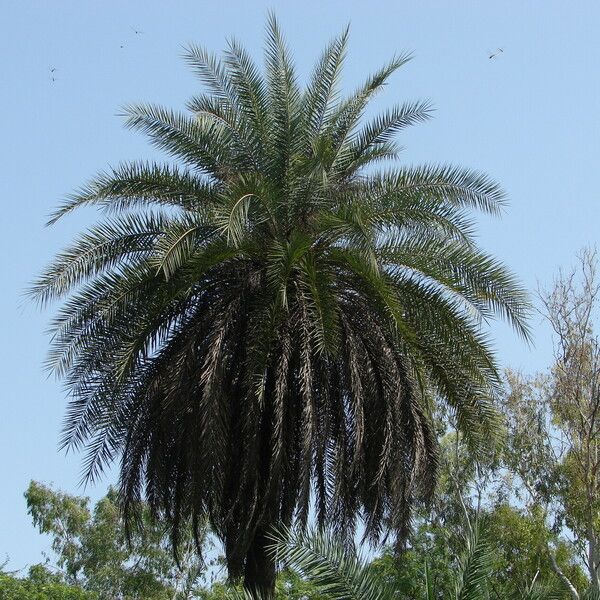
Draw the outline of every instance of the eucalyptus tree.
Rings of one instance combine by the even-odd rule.
[[[474,449],[487,442],[496,425],[493,399],[498,390],[498,374],[482,322],[500,315],[527,337],[525,292],[503,265],[476,247],[472,211],[499,214],[504,202],[503,190],[483,173],[447,166],[400,167],[395,133],[430,116],[430,106],[423,102],[402,103],[367,121],[366,106],[410,56],[396,56],[346,97],[340,93],[340,78],[349,33],[345,31],[326,47],[304,87],[273,15],[267,25],[264,69],[260,69],[238,42],[230,42],[221,59],[195,45],[184,56],[205,87],[181,113],[145,103],[125,107],[126,126],[146,134],[153,145],[172,156],[168,163],[132,162],[104,171],[67,199],[52,217],[51,224],[82,206],[96,206],[106,215],[53,260],[33,286],[32,293],[43,304],[60,299],[48,364],[63,378],[71,395],[62,442],[65,447],[86,448],[85,476],[94,480],[115,457],[120,457],[120,493],[126,514],[142,497],[172,525],[176,544],[181,526],[209,521],[224,545],[229,574],[257,590],[272,590],[276,566],[266,551],[268,529],[275,524],[306,523],[312,505],[317,519],[351,535],[360,515],[372,540],[390,531],[401,537],[407,533],[412,500],[430,495],[436,477],[436,438],[429,419],[433,401],[439,397],[450,406]]]
[[[45,556],[45,564],[33,566],[29,577],[43,582],[45,572],[55,582],[78,586],[87,592],[94,593],[96,600],[164,600],[168,599],[189,600],[195,596],[201,584],[202,574],[209,566],[196,551],[194,540],[189,529],[180,545],[178,563],[174,559],[167,525],[153,520],[145,506],[140,507],[138,524],[127,533],[125,524],[119,510],[116,491],[112,489],[91,508],[88,498],[74,496],[54,489],[33,480],[25,493],[27,508],[34,525],[40,532],[50,537],[52,553]],[[204,527],[202,534],[209,546],[208,534]]]
[[[554,359],[550,369],[531,377],[512,372],[508,374],[508,390],[502,406],[509,427],[504,462],[514,477],[507,480],[507,493],[512,494],[532,512],[536,512],[577,551],[586,570],[591,589],[600,596],[600,339],[597,332],[597,322],[600,305],[600,277],[596,250],[585,249],[578,257],[577,267],[567,272],[559,272],[551,289],[540,293],[542,312],[554,334]],[[580,599],[579,585],[557,564],[555,544],[549,538],[542,549],[549,563],[568,589],[573,600]]]

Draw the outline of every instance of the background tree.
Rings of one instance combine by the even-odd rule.
[[[95,593],[99,599],[116,600],[153,599],[168,600],[191,598],[199,584],[206,567],[199,555],[190,529],[180,546],[177,564],[173,557],[168,527],[153,520],[146,506],[139,511],[140,520],[128,532],[118,506],[116,491],[111,489],[90,511],[88,499],[59,492],[37,482],[32,482],[25,494],[28,510],[40,532],[50,535],[56,560],[47,559],[46,572],[49,565],[56,568],[56,582],[65,582]],[[39,566],[37,571],[38,575],[43,573]]]
[[[98,600],[98,596],[95,593],[86,591],[77,586],[72,586],[58,581],[54,581],[50,578],[31,577],[23,579],[6,574],[0,573],[0,600]]]
[[[566,576],[576,589],[585,590],[589,584],[577,553],[567,539],[557,534],[544,519],[541,511],[512,506],[508,503],[495,505],[483,514],[481,524],[488,539],[493,553],[491,576],[491,588],[502,596],[517,597],[519,592],[530,587],[533,581],[547,591],[549,597],[564,600],[568,600],[570,596],[548,557],[546,548],[551,544],[557,569]]]
[[[447,415],[438,421],[440,431],[445,431],[441,445],[438,489],[433,502],[416,510],[414,530],[404,551],[399,554],[389,548],[371,563],[377,574],[392,584],[401,599],[426,597],[425,581],[422,575],[423,566],[426,562],[429,569],[428,580],[437,593],[436,598],[450,598],[454,592],[453,579],[469,528],[469,523],[478,522],[486,537],[490,563],[488,574],[488,588],[492,598],[519,598],[534,582],[554,598],[566,599],[570,597],[551,565],[546,549],[549,543],[554,548],[557,565],[579,589],[587,588],[587,581],[573,546],[551,529],[541,511],[531,510],[508,492],[505,480],[507,473],[500,447],[476,460],[461,440]]]
[[[566,273],[560,273],[551,291],[541,294],[544,313],[555,334],[555,362],[549,372],[532,378],[513,373],[508,375],[510,391],[504,407],[509,423],[508,467],[518,478],[511,487],[512,493],[518,494],[532,510],[541,511],[556,532],[565,530],[573,540],[586,567],[592,590],[599,593],[600,538],[600,348],[594,328],[594,320],[597,314],[600,288],[597,271],[596,251],[585,250],[580,256],[578,268]],[[550,542],[546,550],[551,563],[575,599],[579,597],[578,588],[555,562],[555,550]]]
[[[403,553],[398,555],[392,546],[368,561],[368,569],[377,584],[393,589],[396,600],[412,600],[416,598],[447,599],[456,596],[456,575],[462,568],[469,545],[471,524],[478,520],[486,539],[486,587],[491,597],[497,600],[523,600],[531,598],[524,591],[535,588],[544,600],[562,600],[568,598],[546,555],[538,550],[553,539],[557,564],[578,589],[585,589],[588,583],[571,546],[550,530],[540,512],[536,518],[524,508],[516,508],[506,504],[493,504],[493,496],[481,481],[491,482],[495,477],[476,474],[477,470],[467,467],[468,453],[456,452],[455,435],[449,432],[442,445],[440,481],[452,482],[445,500],[434,505],[437,515],[417,513],[415,528]],[[124,545],[124,524],[116,508],[113,491],[90,511],[87,500],[54,491],[46,486],[32,483],[27,495],[40,527],[53,537],[53,546],[57,552],[56,561],[48,557],[45,565],[34,565],[25,580],[6,575],[0,579],[0,598],[73,599],[200,598],[207,600],[228,600],[243,591],[213,577],[220,572],[215,568],[222,560],[212,560],[210,581],[196,577],[198,570],[187,570],[173,563],[164,527],[159,527],[150,519],[142,520],[132,548]],[[287,564],[277,577],[274,597],[283,600],[324,600],[331,597],[331,591],[317,584],[313,578],[317,573],[304,573],[293,569],[294,564]],[[446,470],[457,466],[462,475],[448,475]],[[191,533],[189,559],[195,561]],[[456,497],[456,482],[460,482],[461,498]],[[347,547],[344,551],[351,557],[353,552]]]
[[[367,104],[408,57],[395,57],[346,98],[340,94],[340,75],[346,51],[347,31],[327,45],[304,89],[300,86],[292,59],[273,16],[268,21],[263,74],[240,45],[231,41],[222,60],[193,45],[185,57],[207,89],[189,102],[190,116],[143,103],[125,108],[126,125],[148,135],[152,143],[175,158],[177,164],[132,163],[104,172],[68,199],[52,218],[52,223],[78,207],[93,204],[110,214],[58,256],[34,285],[32,294],[42,302],[65,299],[55,321],[50,366],[63,377],[72,395],[63,441],[66,446],[87,447],[86,474],[93,480],[114,457],[121,455],[120,494],[127,515],[145,497],[154,514],[172,524],[175,547],[190,518],[194,528],[207,517],[223,543],[230,577],[244,577],[248,588],[272,594],[276,565],[266,551],[267,533],[274,524],[306,523],[312,496],[317,520],[351,537],[359,514],[364,516],[366,536],[377,541],[389,529],[402,539],[407,534],[413,500],[430,496],[436,478],[436,442],[430,416],[433,395],[450,405],[473,451],[485,446],[497,427],[493,403],[500,381],[481,321],[500,315],[526,336],[526,294],[505,267],[477,247],[470,211],[498,214],[505,198],[501,188],[481,173],[448,166],[399,167],[395,133],[430,117],[428,103],[404,103],[363,123]]]

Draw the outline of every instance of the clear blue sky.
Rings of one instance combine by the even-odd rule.
[[[407,99],[431,98],[437,109],[433,122],[410,129],[402,138],[407,163],[449,162],[484,170],[504,185],[512,201],[503,220],[481,222],[481,244],[509,264],[531,290],[538,282],[548,285],[559,265],[570,265],[580,247],[599,242],[600,189],[596,182],[600,156],[599,3],[579,1],[411,2],[402,0],[240,1],[43,1],[5,0],[2,4],[0,88],[2,233],[0,237],[3,287],[0,297],[2,370],[0,425],[0,559],[8,553],[13,569],[38,561],[47,543],[30,525],[22,494],[32,477],[78,493],[79,457],[56,452],[65,399],[58,383],[46,377],[41,365],[49,342],[44,331],[52,311],[41,312],[23,303],[23,291],[34,275],[90,218],[90,214],[75,215],[49,230],[42,227],[48,212],[68,193],[98,170],[124,159],[150,158],[156,155],[143,138],[125,130],[116,114],[127,101],[152,101],[178,108],[199,88],[180,58],[182,44],[194,41],[220,51],[229,35],[238,38],[259,58],[267,10],[274,8],[295,52],[301,72],[305,74],[325,43],[349,22],[352,30],[345,83],[351,87],[399,50],[413,50],[416,58],[395,77],[377,103],[381,107]],[[552,357],[549,332],[535,320],[536,347],[528,348],[503,326],[492,327],[501,363],[529,370],[543,368]],[[98,498],[110,482],[110,478],[85,493]],[[488,60],[488,51],[504,47],[498,59]]]

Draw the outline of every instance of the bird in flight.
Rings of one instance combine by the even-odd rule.
[[[136,35],[144,34],[144,31],[137,29],[133,27],[130,27],[130,28],[134,33]],[[120,46],[121,49],[124,49],[126,44],[124,43],[123,42]]]
[[[503,48],[498,48],[494,51],[489,53],[489,59],[493,59],[500,55],[500,54],[504,52]]]
[[[57,69],[54,67],[50,67],[49,69],[51,81],[56,81],[55,72],[56,74]]]

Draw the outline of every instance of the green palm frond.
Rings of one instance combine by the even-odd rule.
[[[236,109],[243,118],[241,122],[243,131],[254,137],[261,146],[257,147],[259,153],[266,140],[269,117],[268,112],[268,100],[267,87],[262,75],[247,51],[235,41],[231,41],[225,55],[225,62],[230,74],[232,86],[236,91]]]
[[[190,44],[184,49],[183,58],[198,77],[200,81],[207,90],[216,100],[226,104],[231,108],[235,107],[236,99],[235,89],[231,84],[224,67],[222,63],[217,56],[209,52],[205,49],[195,44]]]
[[[82,235],[70,246],[58,254],[55,259],[37,279],[30,288],[29,293],[37,301],[43,304],[59,299],[71,292],[81,283],[123,264],[142,261],[150,256],[157,240],[162,237],[166,223],[165,219],[156,214],[148,213],[144,215],[125,215],[102,222]]]
[[[191,256],[201,250],[212,238],[216,237],[218,229],[213,225],[207,227],[202,220],[192,218],[171,221],[166,228],[165,227],[159,240],[155,243],[153,255],[150,260],[150,264],[155,265],[158,273],[162,272],[167,280],[190,262]]]
[[[346,51],[349,27],[344,32],[330,43],[323,53],[315,68],[304,96],[304,115],[305,123],[303,124],[304,134],[309,143],[313,143],[314,139],[319,135],[323,126],[327,121],[334,102],[338,99],[340,78]]]
[[[457,575],[455,596],[457,600],[483,600],[488,598],[487,591],[488,580],[491,572],[492,555],[488,544],[476,522],[465,539],[465,550],[459,561],[459,570]]]
[[[339,543],[329,534],[315,531],[303,532],[284,529],[279,531],[273,539],[272,551],[279,561],[297,571],[321,592],[334,600],[392,600],[397,594],[395,589],[388,585],[374,574],[367,561],[352,550]]]
[[[386,157],[393,157],[396,153],[396,147],[391,144],[396,134],[404,128],[417,123],[426,121],[430,117],[431,109],[429,102],[416,102],[414,103],[405,103],[377,116],[360,131],[348,138],[340,148],[332,165],[332,170],[337,178],[347,177],[360,168],[374,161],[377,154],[371,156],[371,153],[384,148]]]
[[[509,600],[564,600],[565,595],[563,590],[556,591],[558,590],[534,582],[534,583],[521,591],[518,591],[511,595]],[[585,594],[580,600],[600,600],[593,596],[589,598]]]
[[[448,205],[449,207],[474,208],[493,215],[499,215],[505,204],[505,194],[501,187],[486,175],[479,172],[452,166],[426,165],[428,166],[413,167],[387,172],[373,177],[372,182],[380,191],[377,196],[385,207],[388,203],[405,202],[411,199],[424,201],[429,200]]]
[[[392,74],[405,64],[413,57],[409,54],[399,54],[368,78],[363,85],[347,98],[341,101],[335,111],[331,115],[327,122],[327,130],[332,139],[332,145],[337,154],[350,134],[356,127],[368,103],[376,93],[380,91]]]
[[[220,124],[208,119],[193,118],[161,107],[147,104],[125,106],[126,126],[144,133],[148,136],[154,146],[169,153],[186,164],[200,169],[216,179],[222,179],[228,167],[232,167],[233,158],[230,143],[230,137],[228,129]]]
[[[51,215],[48,225],[52,225],[65,215],[80,207],[90,205],[115,213],[136,208],[166,207],[201,212],[215,200],[218,189],[214,184],[204,180],[186,170],[182,170],[175,166],[136,162],[122,165],[107,172],[101,173],[94,179],[76,193],[69,196],[62,206]]]

